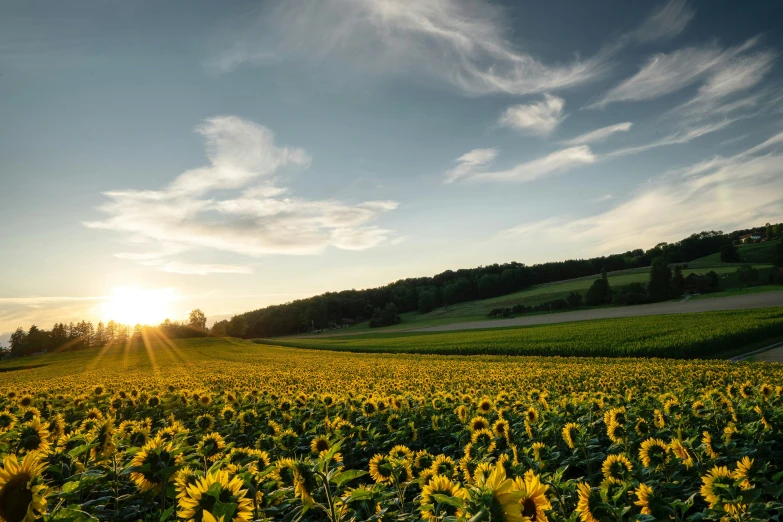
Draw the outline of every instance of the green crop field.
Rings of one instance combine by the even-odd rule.
[[[634,317],[508,328],[499,328],[451,332],[407,332],[344,336],[340,337],[263,340],[259,342],[291,347],[358,352],[389,352],[464,355],[472,354],[590,356],[622,357],[633,356],[681,358],[711,356],[740,350],[752,344],[783,336],[783,307],[764,309]]]

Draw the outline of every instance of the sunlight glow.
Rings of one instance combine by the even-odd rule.
[[[179,299],[176,290],[171,288],[149,289],[130,287],[114,288],[113,294],[102,304],[102,317],[106,320],[113,320],[119,323],[132,325],[139,324],[157,325],[167,318],[176,319],[173,303]]]

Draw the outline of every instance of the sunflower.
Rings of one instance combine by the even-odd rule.
[[[369,469],[370,477],[378,483],[385,484],[390,483],[393,477],[393,465],[389,456],[377,454],[369,461]]]
[[[472,432],[489,429],[490,425],[489,421],[485,418],[481,416],[476,416],[470,420],[469,427],[470,431]]]
[[[750,480],[750,473],[754,463],[754,459],[750,459],[747,455],[737,462],[736,468],[733,473],[734,479],[740,481],[740,487],[743,489],[750,489],[752,486]]]
[[[661,469],[669,459],[669,446],[662,440],[653,438],[649,438],[642,443],[639,452],[639,457],[645,467],[657,469]]]
[[[460,405],[455,408],[454,413],[463,424],[467,422],[467,417],[468,413],[467,409],[465,405]]]
[[[421,450],[416,453],[414,459],[414,467],[418,470],[422,470],[430,468],[434,462],[434,458],[427,450]]]
[[[665,512],[666,501],[662,499],[657,495],[652,487],[641,482],[635,492],[637,499],[638,500],[633,503],[641,508],[641,514],[655,516],[657,520],[662,520],[668,518],[668,513]]]
[[[698,400],[693,403],[691,408],[693,413],[697,418],[701,418],[705,416],[706,412],[706,406],[704,402],[700,400]]]
[[[187,488],[194,485],[203,475],[201,471],[192,469],[190,466],[186,466],[176,472],[173,478],[178,499],[187,496]]]
[[[41,474],[45,467],[45,463],[40,462],[38,452],[28,452],[20,465],[15,454],[6,456],[0,469],[0,520],[11,522],[31,522],[45,513],[47,503],[46,499],[47,487],[42,483]]]
[[[311,469],[311,463],[299,460],[288,458],[281,458],[275,464],[275,474],[281,484],[287,487],[293,487],[295,495],[301,499],[305,503],[313,503],[312,494],[316,487],[316,481],[315,476]]]
[[[207,414],[202,414],[196,418],[195,423],[198,428],[202,431],[208,431],[212,429],[214,425],[214,416]]]
[[[646,420],[642,419],[638,419],[638,420],[635,426],[635,430],[637,434],[644,437],[649,435],[650,431],[649,425]]]
[[[481,413],[486,414],[492,411],[493,407],[491,400],[487,397],[483,397],[477,405],[477,408]]]
[[[693,458],[690,454],[687,449],[682,443],[679,439],[673,439],[669,446],[669,448],[676,457],[682,461],[686,468],[691,468],[694,464]]]
[[[720,501],[719,494],[721,488],[715,488],[715,485],[733,486],[734,482],[734,478],[732,473],[726,466],[715,466],[706,475],[702,477],[703,484],[700,489],[701,494],[710,505],[711,508]]]
[[[56,440],[64,434],[65,428],[65,422],[64,418],[62,414],[59,413],[53,416],[52,416],[47,425],[47,429],[50,433],[51,440]],[[2,433],[2,428],[0,425],[0,433]]]
[[[22,425],[19,431],[18,436],[17,451],[20,453],[33,452],[46,453],[50,450],[50,445],[49,441],[50,433],[37,417]]]
[[[606,479],[614,483],[621,483],[630,479],[630,472],[632,471],[633,467],[630,461],[625,454],[615,454],[607,456],[602,465],[602,472],[605,478]]]
[[[159,489],[166,478],[165,474],[172,468],[178,465],[182,460],[180,456],[171,454],[175,451],[173,443],[164,441],[161,437],[156,437],[145,445],[142,450],[135,454],[130,464],[131,469],[138,469],[130,473],[130,477],[134,481],[141,492]]]
[[[577,485],[578,500],[575,512],[579,514],[579,517],[582,522],[600,522],[600,519],[610,514],[605,508],[598,489],[591,488],[589,484],[585,483],[581,483]]]
[[[714,448],[711,434],[707,431],[703,431],[703,436],[701,441],[705,448],[705,453],[712,459],[717,459],[720,455]]]
[[[543,463],[542,451],[547,449],[545,443],[541,442],[535,442],[532,446],[533,456],[534,454],[534,460],[540,463]]]
[[[562,436],[567,446],[571,449],[575,448],[575,439],[579,433],[579,426],[575,423],[567,423],[562,429]]]
[[[92,449],[92,457],[95,459],[108,457],[113,454],[116,448],[114,441],[115,428],[114,427],[114,419],[110,418],[105,418],[91,434],[93,443],[98,445]]]
[[[458,468],[454,460],[450,457],[440,453],[434,460],[430,468],[433,472],[435,474],[441,475],[449,477],[454,477],[457,473]]]
[[[626,431],[624,425],[619,423],[612,418],[607,426],[607,435],[612,442],[616,444],[621,444],[625,441],[626,435]]]
[[[15,425],[17,421],[17,417],[9,411],[0,412],[0,435],[1,435],[11,430]]]
[[[493,432],[499,437],[504,438],[508,440],[510,436],[509,427],[510,426],[508,421],[504,419],[499,419],[493,424],[492,428]]]
[[[225,441],[219,433],[213,432],[204,436],[198,444],[196,448],[196,451],[209,462],[214,462],[221,459],[226,445]]]
[[[536,409],[536,408],[532,406],[530,407],[529,407],[525,414],[526,420],[528,423],[533,424],[537,422],[539,418],[539,413]]]
[[[458,483],[453,482],[447,477],[440,475],[433,475],[422,489],[421,498],[421,515],[424,520],[439,520],[446,516],[450,516],[460,518],[463,514],[463,510],[447,503],[442,503],[433,499],[433,495],[443,495],[454,498],[464,500],[468,498],[468,492]]]
[[[489,505],[484,507],[490,512],[489,520],[502,520],[506,522],[526,522],[522,515],[522,500],[524,493],[514,488],[514,481],[506,478],[506,470],[499,462],[488,475],[476,472],[476,485],[482,493],[482,497],[488,500]]]
[[[243,481],[240,477],[229,478],[227,473],[222,470],[197,479],[194,484],[186,488],[186,495],[180,498],[178,516],[189,521],[208,520],[207,513],[211,517],[211,512],[218,503],[223,505],[231,503],[236,505],[232,520],[234,522],[251,521],[253,513],[253,507],[252,500],[246,496],[247,490],[242,489]]]
[[[539,476],[534,474],[532,470],[528,470],[524,475],[524,479],[519,477],[515,478],[513,488],[523,494],[519,500],[523,522],[547,522],[546,511],[551,509],[551,504],[546,495],[549,486],[541,483]]]
[[[103,419],[103,415],[101,411],[97,408],[93,407],[86,412],[85,417],[86,420],[99,420]]]
[[[310,446],[312,453],[319,454],[324,451],[327,451],[331,446],[328,439],[323,436],[316,436],[311,442]]]
[[[493,453],[497,445],[494,439],[493,432],[487,429],[482,429],[473,432],[471,436],[471,443],[473,448],[480,448],[484,450],[484,453],[489,454]]]
[[[401,459],[406,461],[410,464],[412,464],[414,459],[414,454],[407,446],[403,445],[395,445],[389,452],[389,457],[396,459]]]

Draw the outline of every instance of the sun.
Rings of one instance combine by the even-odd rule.
[[[102,306],[102,315],[105,320],[113,320],[119,323],[132,325],[141,324],[156,325],[168,318],[172,318],[174,310],[173,304],[178,298],[177,292],[170,288],[148,289],[133,287],[114,288],[112,295],[105,300]]]

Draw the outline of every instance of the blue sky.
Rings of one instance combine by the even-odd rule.
[[[196,305],[215,318],[330,290],[376,286],[404,277],[430,275],[442,270],[515,260],[528,263],[605,254],[675,240],[701,229],[730,229],[772,221],[783,215],[781,35],[782,4],[770,2],[551,2],[531,4],[441,0],[337,0],[326,2],[290,0],[283,2],[3,2],[0,6],[0,240],[0,333],[35,323],[48,328],[56,320],[105,319],[105,303],[119,287],[169,291],[175,297],[166,312],[177,320]]]

